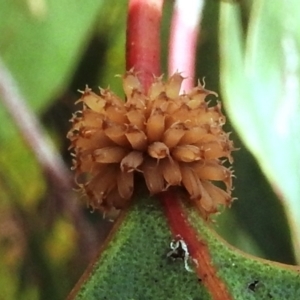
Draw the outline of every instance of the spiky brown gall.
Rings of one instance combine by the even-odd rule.
[[[231,152],[234,148],[228,134],[223,131],[222,127],[225,122],[225,118],[221,111],[221,106],[219,102],[214,106],[210,106],[206,100],[207,96],[215,93],[204,88],[200,83],[188,93],[179,94],[180,88],[184,78],[177,72],[165,82],[161,78],[156,78],[145,94],[134,71],[129,71],[122,79],[126,102],[121,99],[108,89],[100,89],[100,95],[96,94],[87,87],[78,102],[83,102],[83,109],[75,114],[71,120],[72,127],[68,134],[73,152],[73,168],[76,173],[76,182],[89,198],[89,204],[94,209],[108,210],[113,207],[118,208],[124,207],[132,196],[134,188],[134,174],[138,172],[142,174],[150,194],[160,193],[172,186],[181,186],[188,193],[190,198],[205,216],[217,212],[219,205],[228,206],[232,200],[231,194],[232,186],[232,170],[222,165],[224,158],[232,162]],[[224,189],[214,184],[216,182],[224,182]]]

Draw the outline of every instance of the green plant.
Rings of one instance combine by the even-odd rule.
[[[83,116],[73,118],[74,128],[71,132],[70,138],[75,148],[75,169],[79,172],[88,172],[94,176],[81,186],[91,199],[89,205],[107,210],[111,206],[119,209],[122,201],[128,205],[128,198],[132,197],[133,182],[132,173],[137,170],[143,174],[149,191],[154,194],[153,199],[143,199],[142,190],[137,193],[135,201],[121,215],[108,241],[102,248],[97,260],[84,275],[69,297],[79,299],[143,298],[152,299],[294,299],[300,296],[299,268],[250,257],[230,247],[215,234],[206,218],[211,213],[216,212],[219,205],[229,205],[232,201],[216,187],[216,192],[205,185],[207,179],[231,182],[232,172],[217,169],[222,166],[207,167],[223,156],[231,159],[230,152],[234,149],[228,140],[225,145],[217,134],[214,138],[217,148],[213,143],[206,147],[206,141],[199,132],[194,136],[192,144],[199,149],[207,149],[201,154],[189,153],[189,149],[184,148],[179,155],[175,155],[179,142],[194,128],[187,125],[174,131],[171,145],[159,125],[160,121],[157,119],[155,135],[150,134],[152,122],[150,122],[157,105],[166,123],[173,117],[176,124],[182,122],[180,116],[184,113],[184,119],[202,129],[209,127],[204,136],[211,135],[214,128],[223,126],[223,116],[218,113],[215,120],[212,114],[202,123],[201,111],[198,112],[198,104],[194,107],[190,107],[195,101],[201,103],[210,93],[200,89],[200,93],[204,94],[200,102],[193,98],[193,92],[178,96],[180,90],[181,78],[176,83],[176,73],[163,87],[155,88],[161,85],[160,80],[154,80],[152,73],[157,75],[159,62],[157,51],[159,40],[156,28],[160,21],[162,1],[129,1],[127,37],[127,68],[134,68],[137,74],[130,72],[123,77],[123,85],[127,100],[128,110],[124,110],[117,97],[114,101],[109,91],[102,91],[100,98],[86,89],[82,98],[84,105]],[[185,266],[173,273],[172,268],[166,261],[171,258],[180,258]],[[129,163],[132,167],[123,167],[129,155],[133,156],[140,150],[144,159]],[[97,147],[92,136],[98,132],[103,132],[101,140],[109,139]],[[194,202],[190,203],[186,194],[170,186],[182,185]],[[165,159],[170,162],[166,169],[174,169],[172,175],[166,175],[162,163]],[[117,168],[107,183],[101,178],[114,168]],[[145,114],[142,122],[137,122],[137,118],[128,117],[136,110],[139,116]],[[123,110],[128,119],[115,123],[111,120],[122,120],[118,116]],[[164,255],[168,239],[170,243],[170,251]],[[178,98],[183,104],[173,108]],[[150,172],[147,159],[153,160]],[[173,167],[177,159],[180,165],[177,169]],[[178,69],[186,70],[184,65],[179,64]],[[163,124],[163,130],[172,130],[173,124],[165,129]],[[163,192],[165,184],[169,188],[169,192]],[[211,114],[206,106],[204,114]],[[194,124],[193,111],[198,121]],[[226,35],[224,27],[220,37]],[[128,154],[128,141],[132,148]],[[153,59],[148,66],[148,57]],[[98,112],[98,117],[89,114]],[[199,166],[202,172],[198,179]],[[158,90],[152,98],[154,88]],[[129,123],[121,128],[122,122]],[[188,68],[189,76],[194,74]],[[145,44],[151,40],[149,47]],[[227,191],[231,190],[230,182]],[[103,166],[107,169],[103,174]],[[130,182],[126,178],[130,174]],[[177,11],[179,15],[185,12]],[[92,146],[85,146],[90,142]],[[151,85],[153,80],[155,87]]]
[[[165,0],[162,22],[161,59],[162,71],[166,73],[167,57],[177,57],[167,73],[172,74],[179,68],[177,58],[186,59],[187,70],[195,69],[197,79],[205,76],[206,88],[221,92],[220,97],[233,128],[226,122],[235,146],[241,150],[233,152],[235,175],[233,196],[239,198],[208,227],[186,201],[173,201],[188,221],[188,235],[183,238],[185,244],[174,238],[180,229],[170,223],[176,219],[180,225],[184,220],[169,207],[170,195],[166,194],[164,200],[148,199],[148,193],[135,196],[128,211],[123,211],[108,241],[102,247],[101,256],[85,274],[85,285],[77,285],[78,296],[105,290],[107,299],[115,299],[113,292],[127,293],[129,298],[156,299],[209,298],[209,291],[216,285],[219,292],[225,290],[238,299],[292,299],[298,298],[299,284],[297,267],[288,267],[247,257],[223,242],[215,235],[216,231],[237,247],[256,256],[291,264],[296,264],[299,251],[297,239],[298,189],[298,125],[299,102],[297,90],[299,53],[298,2],[264,1],[207,1],[197,8],[190,6],[201,18],[201,26],[196,26],[188,39],[184,32],[181,45],[190,47],[180,52],[174,45],[176,39],[168,45],[173,3]],[[65,165],[71,165],[65,136],[70,127],[68,120],[78,95],[75,90],[83,89],[87,83],[94,91],[98,85],[105,87],[110,83],[110,88],[122,97],[121,81],[112,80],[113,76],[124,72],[125,13],[127,1],[100,1],[40,0],[36,1],[3,1],[0,11],[0,55],[5,65],[0,67],[1,126],[0,131],[0,208],[0,277],[1,295],[7,299],[61,299],[65,297],[98,249],[111,223],[102,219],[102,214],[92,213],[79,203],[78,194],[72,193],[71,174]],[[200,260],[201,274],[187,271],[195,266],[192,258],[195,254]],[[272,183],[272,189],[261,172],[260,165]],[[190,89],[193,80],[184,80],[186,90]],[[235,133],[235,128],[247,146],[243,145]],[[256,157],[258,164],[246,149],[248,147]],[[137,26],[143,35],[147,28]],[[202,263],[212,261],[212,268]],[[185,28],[180,25],[172,34]],[[196,43],[197,28],[201,37]],[[193,71],[182,75],[193,77]],[[153,73],[159,76],[161,71],[157,69]],[[157,52],[160,47],[150,44]],[[96,294],[90,298],[103,297]]]

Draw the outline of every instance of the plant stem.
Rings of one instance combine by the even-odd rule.
[[[176,0],[172,20],[169,46],[170,54],[169,52],[168,70],[169,76],[170,76],[177,71],[182,72],[182,75],[187,78],[182,82],[181,91],[186,91],[186,92],[192,88],[194,84],[195,70],[195,63],[197,40],[200,22],[205,1],[203,0],[190,0],[188,4],[187,4],[186,0]]]
[[[126,50],[126,69],[128,70],[132,68],[137,72],[141,83],[146,92],[153,80],[153,75],[160,76],[160,27],[162,12],[163,0],[129,0],[127,27]]]
[[[129,6],[127,32],[126,64],[127,70],[133,67],[137,73],[141,82],[146,92],[152,82],[154,75],[158,76],[160,72],[160,50],[159,31],[163,1],[159,0],[129,0]],[[172,233],[175,238],[178,234],[183,238],[187,245],[192,258],[197,262],[196,270],[198,275],[207,287],[215,300],[226,300],[230,298],[225,286],[217,277],[215,268],[212,266],[209,253],[206,244],[198,240],[196,232],[188,223],[184,215],[183,208],[174,194],[169,192],[159,194],[164,204],[166,214]],[[175,71],[171,68],[180,68],[179,71],[185,70],[187,75],[191,77],[186,83],[185,88],[190,88],[193,82],[194,72],[195,53],[197,33],[197,26],[199,18],[195,17],[193,22],[189,23],[189,17],[185,8],[191,6],[179,1],[181,6],[176,6],[172,29],[174,34],[170,44],[174,53],[170,57],[170,62],[171,74]],[[193,1],[194,4],[204,3],[202,1]],[[183,6],[184,15],[180,11]],[[186,43],[186,47],[180,46]],[[182,34],[187,36],[182,37]]]
[[[180,236],[184,240],[188,247],[189,253],[194,261],[197,274],[203,283],[208,289],[214,300],[230,300],[231,296],[227,290],[225,284],[217,277],[215,268],[212,263],[208,247],[205,242],[201,240],[201,238],[194,228],[190,225],[186,217],[182,206],[179,199],[174,195],[176,194],[170,192],[160,193],[159,197],[162,201],[164,206],[164,210],[168,220],[170,228],[174,237]]]
[[[72,189],[71,174],[65,165],[59,153],[55,151],[41,125],[38,119],[30,108],[26,103],[26,101],[19,91],[17,84],[7,68],[5,66],[0,57],[0,94],[2,102],[9,113],[20,134],[40,165],[48,181],[50,200],[49,205],[56,210],[62,211],[70,215],[80,235],[81,243],[85,248],[85,252],[92,251],[95,244],[91,226],[85,218],[78,202],[72,200]]]
[[[45,134],[41,129],[39,122],[34,114],[26,104],[25,100],[19,92],[17,85],[9,72],[0,60],[0,93],[2,102],[6,107],[24,140],[32,151],[45,172],[56,182],[58,187],[64,190],[71,188],[70,181],[71,178],[69,170],[65,166],[59,154],[54,151]]]

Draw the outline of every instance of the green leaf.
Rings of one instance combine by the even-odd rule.
[[[102,1],[84,0],[77,1],[65,0],[60,1],[54,0],[47,1],[43,0],[36,1],[5,1],[0,10],[0,30],[3,34],[0,43],[0,55],[3,59],[17,82],[21,92],[25,98],[35,110],[40,111],[46,107],[50,100],[66,88],[66,83],[74,71],[76,65],[90,38]],[[13,131],[7,129],[12,126],[1,126],[0,131],[0,136],[9,138]],[[7,120],[2,107],[0,107],[0,117],[3,124]]]
[[[211,299],[209,294],[202,282],[205,278],[199,279],[195,273],[186,271],[183,260],[173,261],[166,256],[170,250],[169,245],[172,239],[170,230],[160,202],[156,199],[150,198],[146,198],[137,200],[116,227],[95,263],[91,266],[70,295],[68,299],[179,299]],[[199,239],[208,246],[213,263],[217,270],[217,274],[225,283],[233,299],[245,300],[250,299],[297,299],[300,295],[299,270],[282,265],[256,259],[246,255],[231,247],[217,236],[214,232],[192,207],[182,204],[188,221],[197,231]]]
[[[60,1],[54,0],[47,1],[43,0],[37,1],[5,1],[5,5],[2,5],[0,15],[0,31],[6,33],[2,41],[1,54],[20,86],[21,90],[25,97],[34,107],[39,109],[45,107],[45,100],[51,99],[58,89],[62,89],[65,81],[74,69],[74,64],[78,59],[90,37],[92,31],[92,27],[96,20],[102,1],[84,0],[76,1],[64,0]]]
[[[64,87],[75,68],[81,55],[89,41],[102,1],[82,0],[76,2],[68,0],[38,0],[36,1],[3,1],[0,12],[0,29],[1,33],[0,46],[0,57],[4,60],[7,67],[16,81],[17,87],[22,93],[29,106],[34,112],[44,110]],[[12,205],[16,201],[29,212],[39,201],[45,189],[42,171],[34,156],[20,137],[15,125],[8,115],[5,107],[0,104],[0,117],[1,121],[0,134],[1,190],[1,201]]]
[[[192,299],[207,299],[207,293],[194,274],[186,271],[183,262],[174,262],[166,257],[170,250],[169,245],[172,239],[171,233],[168,228],[167,221],[156,199],[146,198],[141,201],[136,202],[134,206],[129,210],[119,228],[98,260],[95,264],[89,278],[83,285],[75,298],[78,299],[190,299],[187,297],[192,297]]]
[[[265,174],[277,192],[283,196],[288,219],[291,228],[295,254],[299,261],[300,245],[300,218],[299,201],[300,187],[299,183],[300,175],[300,142],[299,138],[300,126],[299,116],[300,112],[300,85],[300,66],[299,47],[300,43],[299,30],[300,24],[298,16],[299,12],[299,5],[294,1],[287,3],[275,1],[253,1],[247,36],[246,50],[242,48],[243,40],[241,32],[240,12],[238,6],[226,3],[221,4],[220,40],[221,54],[221,77],[226,107],[232,121],[243,140],[255,156]]]

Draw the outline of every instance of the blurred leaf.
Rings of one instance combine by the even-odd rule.
[[[75,1],[67,0],[39,0],[35,1],[7,1],[1,6],[0,19],[0,27],[1,31],[6,33],[5,39],[2,37],[1,54],[19,84],[21,90],[25,97],[34,107],[39,109],[45,107],[46,101],[48,101],[54,96],[58,89],[62,89],[64,83],[74,69],[74,63],[76,63],[80,54],[84,49],[92,33],[94,24],[99,13],[99,9],[102,5],[102,1],[84,0]]]
[[[74,70],[76,64],[82,52],[85,48],[93,31],[93,26],[99,13],[102,1],[84,0],[75,1],[67,0],[57,1],[59,0],[11,1],[7,0],[1,5],[0,16],[0,30],[3,34],[0,43],[0,54],[4,61],[16,80],[23,95],[34,109],[39,110],[44,109],[51,99],[60,92],[66,88],[65,84]],[[9,137],[13,133],[9,130],[9,126],[1,125],[0,132],[0,136]],[[2,107],[0,107],[0,116],[3,124],[5,120]]]
[[[172,239],[170,230],[160,202],[152,198],[145,198],[135,202],[116,229],[114,233],[108,240],[96,262],[89,268],[68,299],[175,299],[211,299],[203,283],[207,278],[199,279],[196,273],[186,271],[182,260],[172,261],[166,255],[170,251],[169,244]],[[212,258],[212,262],[217,270],[217,274],[226,285],[233,299],[289,299],[293,300],[300,297],[299,269],[260,260],[247,256],[233,249],[223,241],[219,239],[193,208],[183,204],[183,211],[187,216],[188,223],[197,230],[198,237],[202,244],[208,246]]]
[[[300,68],[299,57],[300,50],[299,25],[299,5],[294,1],[288,4],[283,2],[265,1],[254,1],[248,31],[246,49],[244,54],[239,10],[237,5],[221,3],[221,12],[220,37],[222,62],[221,73],[223,88],[227,109],[234,125],[243,140],[255,156],[263,170],[277,192],[283,196],[287,211],[287,216],[292,230],[295,254],[299,260],[300,246],[300,215],[299,204],[300,184],[300,142],[299,138],[300,126],[299,118],[300,110],[299,93]]]
[[[28,211],[31,211],[36,204],[45,189],[45,183],[42,179],[42,172],[33,155],[29,149],[25,148],[22,140],[16,137],[1,145],[0,156],[0,162],[1,166],[0,175],[0,181],[2,181],[5,186],[3,188],[7,193],[6,197],[1,197],[1,203],[13,204],[16,200],[18,204]],[[29,172],[31,176],[24,176],[24,174],[28,174]]]
[[[289,228],[282,206],[278,200],[250,152],[246,151],[245,147],[235,133],[235,128],[231,126],[229,117],[225,129],[232,132],[231,137],[236,147],[241,149],[233,153],[234,161],[233,167],[235,176],[233,196],[239,199],[233,203],[232,210],[227,210],[217,219],[216,230],[233,245],[246,252],[260,257],[287,263],[294,263],[295,259],[293,253]],[[238,74],[239,62],[243,62],[244,50],[244,44],[243,37],[249,14],[250,1],[240,1],[242,7],[229,5],[236,12],[226,19],[227,23],[224,26],[222,18],[217,22],[221,2],[213,1],[207,1],[203,15],[198,51],[198,77],[205,76],[206,87],[219,92],[220,71],[219,66],[220,56],[218,52],[219,44],[219,35],[225,30],[228,34],[222,43],[229,46],[224,51],[232,51],[226,55],[233,55],[232,61],[221,60],[230,70],[223,80],[230,83],[234,81],[239,83],[234,91],[235,93],[240,86],[241,100],[248,89],[243,86],[242,77]],[[228,24],[236,24],[233,30],[227,30]],[[271,217],[265,218],[266,209]],[[222,94],[220,94],[220,100],[223,104]],[[237,105],[242,104],[240,101]],[[228,85],[228,89],[232,87]]]
[[[234,214],[237,222],[235,231],[243,230],[248,236],[247,241],[251,237],[260,251],[250,251],[246,248],[235,243],[234,245],[240,249],[257,256],[280,262],[294,264],[295,260],[288,223],[284,211],[282,204],[278,199],[268,183],[267,179],[263,176],[262,172],[252,156],[243,144],[240,150],[234,153],[234,170],[237,177],[234,181],[235,188],[233,193],[238,196],[238,200],[234,202],[231,210],[226,210],[218,219],[217,225],[223,217],[223,215],[230,213]],[[222,224],[225,230],[234,225],[234,219],[219,225],[221,228]],[[229,241],[235,238],[235,235],[231,229],[230,237]],[[239,146],[241,143],[236,141],[235,145]]]
[[[52,230],[51,234],[47,238],[45,243],[45,247],[44,252],[47,253],[48,257],[51,258],[52,264],[57,266],[61,266],[73,256],[76,248],[76,244],[75,242],[78,237],[74,227],[66,220],[62,218],[57,218]]]
[[[100,10],[104,1],[82,0],[75,1],[67,0],[38,0],[16,1],[5,0],[1,2],[0,16],[0,55],[16,81],[19,89],[28,103],[29,108],[36,112],[41,112],[51,105],[58,95],[67,90],[68,82],[74,71],[83,52],[87,46],[92,35],[96,31],[95,27],[98,17],[104,16]],[[0,207],[2,211],[5,205],[11,207],[24,227],[24,237],[27,241],[25,246],[15,241],[18,246],[26,251],[15,269],[0,275],[0,282],[9,290],[11,281],[13,286],[10,292],[5,293],[5,299],[37,299],[39,294],[44,299],[52,299],[59,295],[63,296],[73,279],[72,274],[66,275],[69,271],[67,267],[73,257],[67,253],[71,254],[78,248],[70,249],[70,244],[64,247],[61,242],[60,256],[68,257],[58,266],[53,263],[54,257],[47,257],[44,250],[51,236],[50,220],[55,221],[57,211],[49,211],[53,206],[49,205],[50,196],[48,184],[45,180],[44,174],[31,151],[21,138],[4,107],[0,103],[0,117],[1,121],[0,136],[0,180],[1,194]],[[69,234],[75,228],[69,230],[65,227],[61,228],[60,235],[55,239],[59,246],[59,238]],[[0,250],[8,254],[11,250],[13,245],[4,245],[0,242]],[[7,266],[6,255],[1,255],[0,265]],[[38,231],[43,229],[43,237]],[[61,132],[64,137],[67,132]]]

